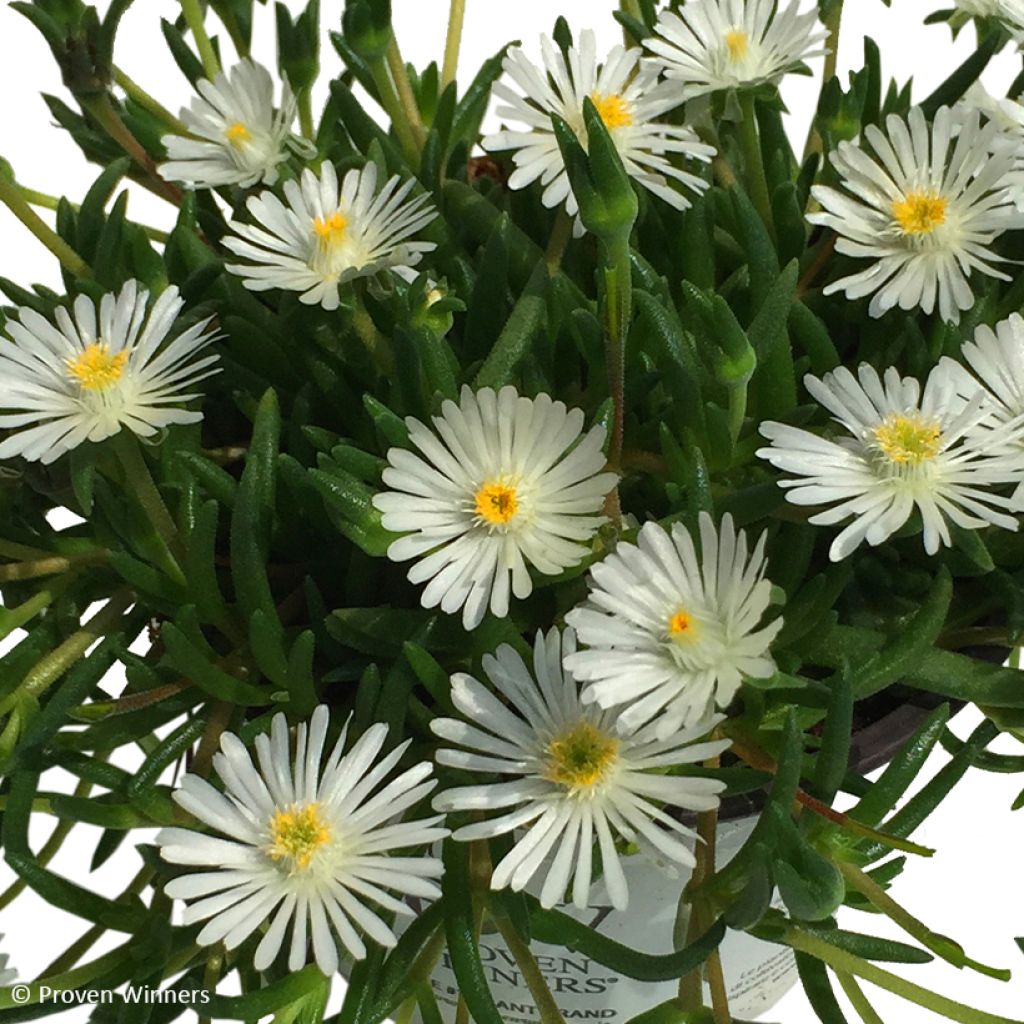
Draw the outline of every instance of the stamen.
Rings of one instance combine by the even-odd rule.
[[[516,487],[500,481],[493,481],[484,484],[475,494],[475,507],[477,515],[491,525],[507,525],[516,515],[519,509],[519,503]]]
[[[566,730],[550,742],[547,749],[548,759],[546,778],[581,794],[590,793],[605,779],[615,763],[618,755],[619,741],[587,722],[581,722]]]
[[[948,201],[936,192],[916,191],[908,194],[901,200],[895,201],[892,205],[893,216],[905,235],[928,235],[946,222]]]
[[[742,60],[747,56],[749,49],[749,36],[745,31],[738,29],[733,29],[725,33],[724,39],[730,61],[737,62]]]
[[[933,459],[939,454],[941,447],[941,423],[936,419],[927,419],[919,413],[915,412],[906,415],[892,414],[873,430],[875,444],[885,457],[895,464],[916,466]]]
[[[115,385],[123,375],[129,354],[126,349],[112,355],[109,346],[101,342],[94,342],[89,345],[76,357],[67,359],[68,372],[77,381],[82,388],[93,391],[103,391]]]
[[[239,146],[252,138],[251,133],[246,125],[242,122],[235,122],[225,130],[225,136],[232,145]]]
[[[619,94],[610,94],[604,97],[595,92],[591,94],[591,98],[605,126],[610,130],[631,126],[633,123],[632,106]]]
[[[295,805],[275,812],[270,822],[270,843],[266,851],[273,861],[290,861],[292,871],[304,871],[308,868],[317,849],[331,840],[331,830],[320,814],[318,805],[314,803],[302,807]]]

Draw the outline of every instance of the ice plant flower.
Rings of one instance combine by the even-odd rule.
[[[394,175],[378,191],[376,164],[348,171],[339,186],[334,165],[325,161],[318,178],[310,168],[303,171],[300,182],[288,181],[283,186],[286,203],[269,190],[247,200],[247,208],[255,224],[234,223],[235,235],[224,238],[224,245],[245,263],[227,265],[229,270],[242,278],[245,287],[256,292],[276,288],[301,292],[301,301],[331,310],[339,306],[339,285],[386,270],[407,273],[435,243],[411,240],[413,235],[437,216],[426,194],[408,198],[416,182],[411,179],[403,183]]]
[[[464,626],[470,630],[480,623],[488,607],[499,618],[508,614],[511,593],[521,600],[530,594],[533,586],[528,566],[551,576],[579,563],[591,550],[588,545],[604,520],[599,510],[617,478],[604,470],[604,427],[596,426],[583,436],[584,414],[544,394],[530,400],[508,385],[497,393],[488,387],[475,392],[464,386],[459,403],[445,401],[431,428],[412,418],[406,419],[410,442],[421,454],[402,448],[391,448],[382,481],[390,489],[373,497],[385,528],[405,535],[391,544],[387,555],[395,561],[418,559],[407,575],[414,584],[426,583],[421,604],[451,613],[462,609]]]
[[[959,322],[960,312],[971,307],[975,299],[967,277],[973,270],[1004,280],[1010,279],[993,265],[999,258],[990,244],[1006,230],[1021,224],[1004,186],[1016,160],[1012,151],[992,148],[1000,127],[990,122],[982,129],[977,111],[968,113],[956,135],[950,109],[940,107],[930,128],[920,107],[913,107],[906,120],[894,114],[886,118],[886,133],[869,124],[863,134],[875,155],[852,143],[841,141],[831,160],[842,178],[842,190],[819,185],[811,191],[824,210],[808,216],[810,222],[832,228],[838,236],[836,250],[843,255],[872,260],[870,267],[827,284],[825,294],[843,291],[850,300],[873,294],[868,313],[875,318],[896,307],[906,310],[918,308],[929,314],[937,307],[944,322]]]
[[[327,706],[320,705],[307,723],[298,725],[293,755],[284,714],[275,715],[269,733],[255,739],[257,765],[236,735],[225,733],[213,765],[224,786],[223,792],[196,775],[185,774],[173,800],[219,836],[177,827],[162,829],[156,838],[164,860],[193,869],[170,880],[164,888],[169,898],[190,901],[184,911],[184,922],[207,921],[196,940],[201,946],[224,942],[226,949],[235,949],[265,924],[251,964],[263,971],[275,961],[291,924],[287,969],[297,971],[307,963],[310,939],[315,962],[328,977],[336,973],[339,962],[338,943],[356,960],[367,955],[363,935],[384,946],[394,946],[397,937],[370,904],[397,914],[412,915],[403,897],[435,898],[441,894],[434,880],[443,872],[439,859],[419,854],[392,856],[392,852],[428,846],[448,834],[437,817],[401,822],[399,817],[433,791],[432,766],[425,761],[390,779],[411,740],[379,758],[388,730],[382,723],[371,726],[345,754],[346,725],[325,763],[323,757],[330,715]]]
[[[962,356],[974,372],[977,379],[948,357],[942,365],[951,373],[957,390],[962,397],[969,400],[982,386],[987,389],[993,422],[1013,429],[1014,423],[1024,417],[1024,318],[1016,312],[993,328],[982,324],[976,329],[973,341],[965,342],[961,349]]]
[[[9,958],[8,954],[0,954],[0,986],[5,986],[9,985],[17,979],[17,971],[12,968],[8,967],[9,962]],[[2,939],[3,935],[0,935],[0,939]]]
[[[969,119],[973,111],[978,111],[988,122],[996,124],[999,130],[991,140],[991,152],[995,154],[1006,154],[1012,157],[1012,165],[1002,182],[1018,211],[1024,212],[1024,96],[1014,98],[999,98],[992,95],[978,82],[967,92],[962,103],[953,108],[954,115],[962,121]]]
[[[520,92],[499,81],[493,91],[506,105],[497,107],[498,115],[525,126],[521,129],[507,129],[484,138],[484,148],[493,151],[512,150],[515,169],[508,181],[510,189],[521,189],[540,179],[543,205],[553,208],[562,205],[574,216],[578,210],[552,123],[553,113],[566,122],[586,149],[587,131],[584,119],[584,102],[588,97],[594,104],[615,145],[628,176],[677,209],[689,208],[690,200],[671,183],[675,182],[692,192],[701,192],[709,186],[699,175],[673,162],[673,157],[708,162],[714,156],[715,148],[701,143],[690,128],[657,121],[658,116],[679,105],[677,90],[660,81],[656,68],[640,62],[641,50],[614,46],[603,65],[598,67],[593,30],[582,31],[579,48],[571,47],[566,55],[546,37],[541,38],[543,68],[536,67],[517,46],[509,51],[503,62],[505,73]]]
[[[0,345],[0,427],[12,431],[0,445],[0,459],[17,456],[48,463],[86,441],[102,441],[125,428],[143,437],[171,424],[199,422],[201,412],[180,407],[199,396],[192,390],[198,382],[216,372],[216,355],[199,353],[214,340],[204,320],[166,341],[184,304],[173,285],[162,292],[147,315],[148,292],[132,279],[116,294],[104,294],[97,309],[91,298],[80,294],[72,304],[73,317],[64,307],[57,307],[54,325],[37,312],[24,306],[5,328],[13,343]]]
[[[775,0],[692,0],[682,8],[661,10],[652,35],[644,42],[668,79],[677,84],[679,100],[687,100],[719,90],[750,88],[765,84],[777,84],[785,74],[800,69],[805,61],[825,53],[826,30],[818,19],[817,4],[810,3],[806,11],[800,12],[802,0],[792,0],[785,6]]]
[[[441,748],[436,755],[439,764],[477,773],[493,773],[504,780],[446,790],[433,800],[439,811],[476,811],[490,816],[454,831],[455,840],[469,841],[525,831],[493,869],[491,888],[521,890],[536,876],[544,875],[539,898],[545,908],[561,901],[572,879],[572,900],[581,909],[589,905],[592,877],[592,847],[597,840],[605,886],[615,909],[627,909],[628,892],[615,841],[616,835],[678,865],[692,867],[694,834],[663,807],[705,812],[717,807],[724,784],[719,780],[665,774],[674,766],[698,763],[727,749],[729,740],[702,740],[717,721],[706,721],[661,740],[649,729],[624,734],[616,728],[616,715],[580,702],[578,684],[562,662],[576,650],[573,632],[553,630],[535,637],[532,671],[512,647],[505,645],[483,660],[484,672],[495,692],[474,678],[460,673],[452,678],[452,700],[464,719],[438,718],[431,727],[442,740],[457,746]]]
[[[289,148],[305,149],[302,142],[290,134],[297,110],[296,101],[286,81],[282,85],[281,105],[274,107],[274,82],[266,67],[246,58],[226,72],[220,71],[212,81],[201,79],[196,86],[199,95],[193,98],[190,107],[181,110],[181,119],[190,135],[167,134],[162,139],[169,159],[157,168],[163,179],[198,188],[213,188],[229,185],[248,187],[260,182],[270,186],[278,180],[278,166],[287,158]]]
[[[825,407],[849,435],[833,440],[801,428],[773,422],[763,423],[760,431],[772,444],[756,454],[793,477],[780,481],[790,503],[828,507],[810,517],[810,523],[830,525],[851,520],[832,542],[830,556],[834,562],[849,556],[864,540],[877,546],[902,528],[916,509],[921,516],[924,548],[931,555],[952,543],[949,522],[968,530],[994,525],[1017,531],[1017,503],[991,489],[1024,481],[1024,464],[1017,446],[1024,435],[1024,423],[1019,418],[992,429],[978,430],[991,417],[991,400],[980,386],[966,401],[960,394],[960,379],[943,363],[931,371],[922,390],[918,381],[888,367],[883,376],[866,363],[855,374],[841,367],[819,379],[808,374],[804,383],[813,397]]]
[[[765,539],[762,535],[751,554],[744,531],[736,532],[732,518],[726,514],[718,531],[709,515],[702,513],[699,520],[700,555],[687,528],[676,522],[670,530],[651,522],[640,529],[636,544],[620,543],[613,553],[591,567],[588,600],[565,617],[585,648],[567,658],[567,668],[588,684],[582,695],[584,702],[617,709],[622,727],[634,729],[654,720],[657,737],[667,739],[679,728],[689,729],[732,700],[744,677],[765,678],[776,670],[768,649],[782,625],[781,617],[762,625],[771,597],[771,584],[765,577]]]

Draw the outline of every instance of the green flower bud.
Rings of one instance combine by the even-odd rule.
[[[592,233],[606,243],[621,243],[628,239],[638,214],[638,199],[613,141],[595,105],[587,98],[584,105],[587,145],[585,151],[574,131],[561,119],[553,115],[554,128],[583,224]]]
[[[390,0],[348,0],[343,16],[342,23],[345,39],[355,52],[365,60],[369,62],[381,59],[384,55],[392,36]]]
[[[310,89],[319,74],[319,41],[320,5],[319,0],[311,0],[305,10],[293,21],[287,7],[279,1],[276,5],[278,64],[280,72],[287,78],[295,93]]]

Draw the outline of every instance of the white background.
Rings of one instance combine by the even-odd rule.
[[[931,861],[917,861],[893,894],[935,930],[958,938],[975,958],[1024,973],[1024,963],[1011,938],[1024,932],[1024,901],[1020,881],[1021,851],[1024,847],[1024,812],[1011,816],[1009,808],[1024,779],[973,772],[916,838],[939,851]],[[52,58],[39,34],[16,13],[0,6],[0,154],[10,160],[23,186],[79,200],[98,171],[86,164],[69,138],[51,125],[40,91],[65,96]],[[955,47],[945,26],[924,27],[923,18],[944,0],[897,0],[889,10],[878,0],[848,0],[839,64],[841,73],[859,63],[865,31],[869,31],[882,47],[885,73],[902,82],[913,74],[916,98],[922,98],[970,51],[973,33],[965,30]],[[462,65],[467,75],[510,38],[519,38],[535,53],[538,33],[549,31],[557,14],[564,14],[574,27],[592,26],[598,32],[600,49],[620,39],[607,0],[520,0],[516,3],[469,0]],[[118,38],[115,59],[124,70],[172,110],[187,102],[190,89],[165,50],[157,16],[173,17],[178,6],[166,0],[146,0],[129,10]],[[29,892],[0,915],[3,946],[26,979],[34,976],[87,927],[81,920],[56,911]],[[990,1012],[1024,1018],[1024,991],[1018,978],[1006,985],[940,964],[900,969],[915,981]],[[448,8],[446,0],[392,0],[404,57],[420,66],[441,56]],[[99,830],[79,825],[52,868],[109,896],[118,893],[139,864],[129,845],[92,876],[86,869]],[[35,281],[60,287],[53,259],[0,207],[0,274],[27,286]],[[792,77],[784,87],[794,135],[802,144],[819,81]],[[925,1024],[933,1015],[884,993],[869,990],[883,1019],[904,1024]],[[142,190],[133,190],[130,213],[137,219],[163,228],[173,222],[174,210]],[[812,1024],[816,1019],[798,989],[765,1018],[783,1024]],[[1002,54],[985,75],[990,88],[1005,90],[1021,65],[1018,55]],[[256,54],[272,64],[273,31],[271,6],[258,9]],[[899,934],[877,918],[848,912],[843,924],[851,929]],[[324,2],[324,29],[338,27],[340,0]],[[332,75],[340,64],[327,42],[322,55],[326,71]],[[50,824],[37,820],[33,837],[36,848],[45,840]],[[979,718],[970,712],[956,724],[964,736]],[[61,1021],[85,1021],[87,1012],[74,1009],[58,1016]],[[929,764],[926,777],[942,766],[946,757],[936,753]],[[0,863],[0,890],[10,883],[11,873]],[[109,937],[88,955],[89,960],[114,944]]]

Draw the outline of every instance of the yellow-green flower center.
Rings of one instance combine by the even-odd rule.
[[[240,146],[251,139],[251,132],[244,123],[239,121],[232,124],[225,129],[225,136],[232,145]]]
[[[82,388],[92,391],[104,391],[117,383],[123,375],[129,354],[126,349],[112,355],[108,345],[101,342],[92,342],[77,357],[67,359],[67,367],[70,374]]]
[[[484,484],[475,494],[475,507],[477,515],[491,525],[507,525],[517,514],[519,507],[518,493],[515,487],[503,481],[492,481]]]
[[[619,94],[610,94],[605,97],[594,91],[590,97],[605,126],[610,130],[630,126],[634,123],[631,105]]]
[[[669,617],[667,624],[668,638],[680,646],[688,646],[696,640],[698,631],[695,619],[684,609],[680,608]]]
[[[322,251],[329,252],[336,248],[344,239],[348,228],[348,219],[341,211],[337,211],[328,217],[318,217],[314,219],[313,229],[318,241],[318,245]]]
[[[946,222],[948,201],[936,192],[923,190],[909,193],[902,199],[894,202],[892,206],[892,214],[905,235],[928,235]]]
[[[549,743],[547,749],[548,760],[545,775],[548,779],[576,792],[589,792],[606,779],[618,756],[619,740],[587,722],[580,722],[562,732]]]
[[[740,29],[731,29],[724,35],[724,40],[729,59],[734,62],[742,61],[747,55],[749,50],[749,35],[744,31]]]
[[[941,423],[936,419],[929,419],[916,412],[904,415],[891,414],[873,431],[874,441],[879,450],[893,463],[916,466],[929,461],[939,454],[941,447]]]
[[[286,861],[294,872],[308,869],[316,850],[332,839],[330,827],[321,815],[319,805],[314,803],[303,806],[295,805],[275,812],[270,822],[270,841],[267,851],[273,861]]]

